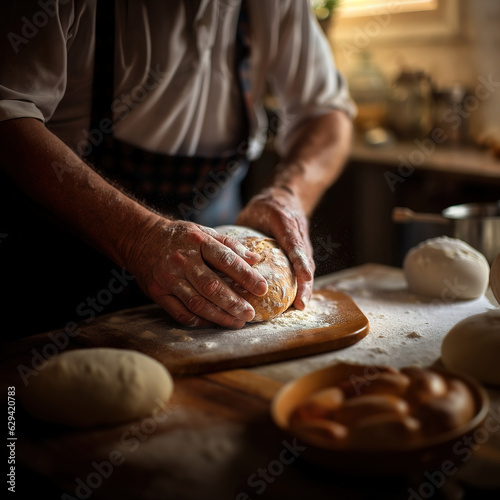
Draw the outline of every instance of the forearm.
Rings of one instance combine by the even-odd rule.
[[[340,174],[347,158],[351,146],[352,126],[350,118],[343,111],[332,111],[331,113],[314,118],[306,122],[296,130],[292,138],[291,145],[288,152],[280,161],[270,187],[279,187],[290,191],[300,199],[305,214],[310,216],[324,193]]]
[[[121,266],[125,265],[127,250],[127,241],[141,234],[142,230],[155,224],[159,217],[112,186],[87,165],[41,123],[37,120],[28,118],[0,122],[0,145],[2,152],[0,166],[21,190],[36,203],[48,211],[61,224],[98,249]]]

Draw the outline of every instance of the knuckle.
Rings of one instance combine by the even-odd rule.
[[[186,257],[183,252],[179,250],[175,250],[170,256],[169,261],[170,261],[170,265],[175,266],[174,268],[178,268],[184,266],[186,262]]]
[[[203,244],[207,239],[207,235],[198,229],[197,231],[192,231],[188,233],[188,238],[191,243],[197,246],[199,246]]]
[[[174,320],[183,325],[188,326],[195,324],[197,321],[197,317],[192,314],[186,311],[176,311],[170,314],[172,316]]]
[[[237,257],[236,254],[231,251],[224,251],[219,254],[217,261],[221,269],[226,269],[231,267],[234,266]]]
[[[178,289],[180,281],[179,277],[172,274],[163,273],[159,276],[155,277],[155,279],[150,285],[150,290],[154,293],[158,295],[166,292],[164,291],[173,291]]]
[[[256,272],[251,269],[245,269],[247,268],[243,269],[240,275],[239,283],[245,288],[249,287],[255,284],[259,279]]]
[[[199,295],[195,294],[188,298],[186,302],[186,307],[191,311],[196,314],[198,314],[204,309],[206,302],[204,298]]]
[[[206,296],[211,296],[215,294],[220,290],[221,284],[216,278],[210,278],[203,283],[201,288],[203,292]]]
[[[230,314],[234,316],[239,316],[245,308],[245,302],[242,300],[230,295],[228,295],[225,300],[224,309]]]

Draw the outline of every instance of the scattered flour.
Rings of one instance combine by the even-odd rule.
[[[397,269],[376,267],[374,273],[366,273],[365,277],[357,275],[352,276],[352,270],[330,276],[322,277],[316,280],[316,287],[335,289],[349,294],[370,322],[370,332],[364,339],[348,348],[312,356],[298,360],[292,360],[265,366],[249,368],[249,370],[280,381],[285,382],[338,361],[374,364],[388,364],[398,367],[411,365],[430,366],[440,358],[440,350],[442,339],[449,329],[463,318],[485,311],[494,307],[485,296],[472,300],[445,303],[434,301],[426,301],[409,292],[402,271]]]
[[[155,334],[164,338],[170,352],[180,356],[205,354],[210,357],[215,349],[222,357],[238,351],[243,346],[251,346],[253,352],[267,351],[269,344],[275,345],[289,340],[291,336],[298,335],[303,331],[309,329],[327,327],[342,319],[336,315],[337,309],[336,303],[315,292],[306,309],[301,311],[292,307],[280,316],[266,322],[248,324],[240,330],[223,330],[218,328],[196,329],[169,328],[166,332],[164,328]]]

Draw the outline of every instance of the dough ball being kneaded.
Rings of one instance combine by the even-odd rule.
[[[37,375],[32,377],[21,395],[21,401],[26,410],[35,417],[48,422],[78,427],[118,423],[141,418],[151,414],[170,398],[173,390],[173,383],[170,374],[162,364],[150,357],[136,351],[107,348],[92,348],[65,352],[48,360],[46,365],[40,369]]]
[[[214,228],[220,233],[232,237],[239,241],[247,248],[261,256],[262,260],[253,266],[263,277],[267,281],[268,290],[264,296],[257,296],[249,292],[227,276],[222,276],[228,285],[252,305],[255,311],[255,318],[250,322],[257,322],[269,320],[281,314],[289,308],[295,299],[297,291],[297,284],[295,274],[291,263],[286,255],[274,239],[250,228],[242,226],[227,225]]]
[[[462,240],[443,236],[427,240],[408,251],[403,263],[404,273],[410,290],[417,294],[440,299],[444,302],[450,302],[456,300],[464,300],[477,298],[484,294],[488,286],[490,268],[486,258],[479,252]]]
[[[444,365],[451,370],[461,371],[475,378],[481,382],[488,384],[500,385],[500,365],[499,361],[500,343],[500,309],[494,309],[489,311],[468,317],[453,326],[444,338],[441,347],[441,355]]]

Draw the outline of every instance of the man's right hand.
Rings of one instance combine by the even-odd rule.
[[[173,221],[160,217],[154,223],[132,237],[126,245],[125,267],[133,274],[143,291],[182,325],[193,327],[220,325],[229,328],[240,328],[248,321],[253,319],[255,312],[251,305],[229,287],[216,270],[228,276],[255,295],[264,295],[267,290],[267,284],[263,277],[250,266],[259,262],[260,257],[247,249],[235,239],[219,234],[214,230],[191,222]]]
[[[211,229],[189,222],[171,221],[156,214],[112,186],[81,160],[59,139],[46,129],[43,123],[30,117],[0,122],[0,168],[35,202],[52,214],[59,223],[99,250],[118,265],[125,268],[134,275],[142,289],[174,318],[186,326],[211,326],[215,324],[231,328],[239,328],[254,317],[254,310],[244,299],[232,291],[216,271],[228,276],[252,293],[263,295],[267,289],[267,282],[250,266],[260,259],[256,254],[248,253],[240,243]]]

